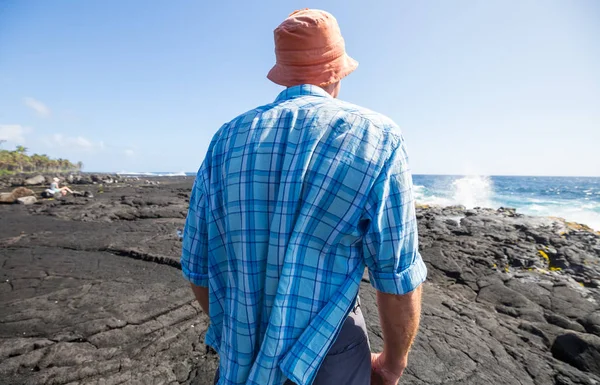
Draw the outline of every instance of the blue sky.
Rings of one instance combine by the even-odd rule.
[[[600,2],[593,0],[378,1],[368,7],[364,1],[218,1],[127,1],[5,0],[0,2],[0,137],[9,140],[2,148],[23,144],[32,151],[83,162],[87,171],[196,171],[213,134],[225,122],[247,110],[273,100],[281,88],[265,78],[274,61],[272,31],[292,10],[308,7],[326,9],[337,17],[346,40],[348,52],[361,63],[357,71],[343,81],[341,98],[388,115],[404,129],[414,173],[532,175],[600,175],[600,42]]]

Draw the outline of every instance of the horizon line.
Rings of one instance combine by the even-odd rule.
[[[600,175],[552,175],[514,174],[458,174],[450,173],[446,174],[434,173],[414,173],[411,175],[426,176],[460,177],[467,177],[471,176],[476,177],[543,177],[566,178],[600,178]],[[140,174],[144,173],[155,174],[174,174],[179,173],[192,174],[196,174],[198,171],[138,171],[134,172],[112,171],[99,171],[80,171],[83,173],[93,173],[116,174]]]

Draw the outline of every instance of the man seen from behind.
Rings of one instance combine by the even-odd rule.
[[[212,140],[193,187],[185,230],[181,263],[184,276],[191,282],[194,293],[211,322],[204,341],[219,354],[220,362],[214,383],[270,385],[275,384],[397,384],[407,364],[408,353],[418,329],[421,299],[421,283],[426,279],[426,268],[418,252],[418,239],[411,180],[404,140],[398,127],[386,116],[339,100],[340,80],[355,70],[359,64],[346,54],[344,41],[335,18],[327,12],[309,9],[293,12],[274,32],[276,61],[267,78],[285,88],[273,102],[244,113],[221,127]],[[371,354],[365,324],[358,299],[358,291],[365,267],[377,292],[377,302],[385,344],[381,354]]]

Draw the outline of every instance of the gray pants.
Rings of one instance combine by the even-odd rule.
[[[321,366],[312,385],[329,385],[333,384],[356,385],[369,385],[371,373],[370,349],[365,321],[361,310],[358,305],[349,315],[345,321],[338,337],[330,349]],[[218,368],[214,380],[215,385],[217,384],[219,377]],[[294,385],[294,383],[288,380],[284,385]]]

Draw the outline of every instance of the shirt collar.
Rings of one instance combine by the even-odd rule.
[[[320,87],[313,85],[307,84],[303,84],[288,88],[281,92],[276,99],[275,102],[279,102],[301,96],[316,96],[332,98],[332,96]]]

